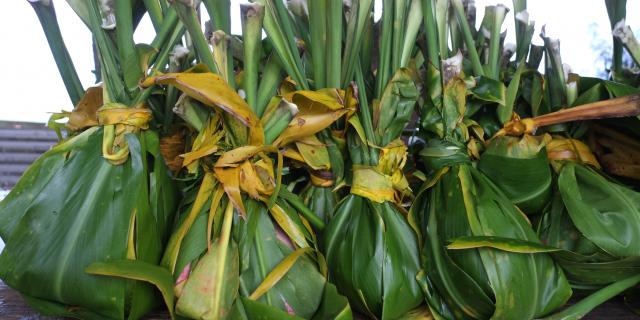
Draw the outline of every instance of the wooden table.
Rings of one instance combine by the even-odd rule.
[[[47,317],[40,315],[27,306],[21,296],[14,290],[7,287],[0,281],[0,319],[5,320],[59,320],[59,318]],[[616,297],[595,309],[583,319],[590,319],[594,320],[598,319],[617,320],[640,319],[625,306],[622,297]],[[159,311],[149,315],[144,319],[151,320],[165,320],[169,318],[166,312]]]

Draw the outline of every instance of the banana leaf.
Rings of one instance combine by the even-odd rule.
[[[7,284],[21,293],[33,308],[45,314],[83,318],[110,319],[139,318],[157,305],[159,301],[152,285],[140,282],[110,279],[85,273],[85,268],[95,262],[106,262],[125,259],[134,259],[154,264],[159,261],[172,219],[176,201],[175,189],[160,153],[158,136],[152,130],[126,136],[129,148],[129,158],[123,165],[114,165],[102,157],[104,128],[94,127],[55,146],[32,164],[9,195],[0,204],[1,235],[7,245],[0,256],[0,276]]]
[[[510,200],[524,212],[528,214],[539,213],[549,202],[552,189],[552,175],[546,154],[545,145],[545,139],[549,136],[537,137],[525,135],[521,137],[501,136],[492,139],[482,154],[477,167],[481,171],[498,186]]]

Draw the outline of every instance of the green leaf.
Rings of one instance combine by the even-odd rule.
[[[98,275],[111,276],[142,281],[148,282],[156,286],[161,293],[172,319],[174,318],[173,308],[174,304],[173,282],[173,278],[167,269],[141,261],[133,260],[117,260],[112,262],[102,263],[93,263],[84,270],[88,273]]]
[[[392,141],[399,138],[413,113],[415,104],[418,99],[418,91],[411,74],[408,69],[400,68],[394,75],[385,88],[380,101],[379,110],[378,114],[374,114],[374,119],[379,120],[374,124],[377,143],[381,146],[385,146]]]
[[[608,180],[594,170],[586,166],[572,163],[566,163],[561,170],[558,179],[558,187],[567,211],[578,230],[599,247],[610,254],[619,257],[640,256],[640,193],[621,185],[615,183]]]
[[[512,116],[515,101],[518,94],[518,90],[520,85],[520,77],[524,70],[526,65],[522,59],[519,64],[519,65],[508,86],[505,98],[505,105],[498,107],[498,117],[503,124],[510,120]]]
[[[471,91],[475,98],[485,101],[497,103],[500,105],[505,105],[505,99],[506,89],[503,83],[499,81],[483,76],[480,76],[477,80],[476,85]]]

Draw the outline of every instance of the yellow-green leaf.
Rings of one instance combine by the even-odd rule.
[[[300,256],[312,250],[311,248],[307,247],[298,249],[293,252],[279,263],[265,278],[262,282],[248,298],[252,300],[256,300],[263,296],[267,291],[277,284],[277,282],[283,278],[286,274],[293,266],[296,262]]]

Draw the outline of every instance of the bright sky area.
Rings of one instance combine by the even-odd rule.
[[[0,5],[0,39],[3,44],[0,54],[3,75],[0,79],[0,95],[3,101],[0,107],[0,120],[39,122],[47,122],[50,112],[73,109],[59,75],[45,38],[36,16],[31,7],[26,0],[1,0]],[[561,50],[563,61],[570,64],[573,71],[583,75],[595,75],[605,68],[597,53],[592,50],[592,46],[597,42],[610,46],[610,30],[608,18],[603,0],[528,0],[528,9],[531,19],[536,21],[537,36],[542,26],[546,25],[548,34],[561,40]],[[64,1],[54,0],[60,26],[68,49],[84,86],[88,87],[94,83],[92,50],[90,32]],[[135,33],[136,42],[150,43],[154,33],[149,20],[145,18]],[[232,0],[232,33],[237,34],[241,33],[239,10],[239,0]],[[483,15],[485,6],[501,3],[511,7],[511,1],[476,0],[478,23]],[[507,42],[515,42],[513,28],[513,12],[508,13],[503,28],[508,31]],[[636,31],[640,26],[640,16],[630,16],[626,22]],[[640,12],[640,1],[628,1],[627,12]],[[379,17],[380,1],[376,0],[376,8]],[[534,36],[534,41],[541,42],[539,37]]]

